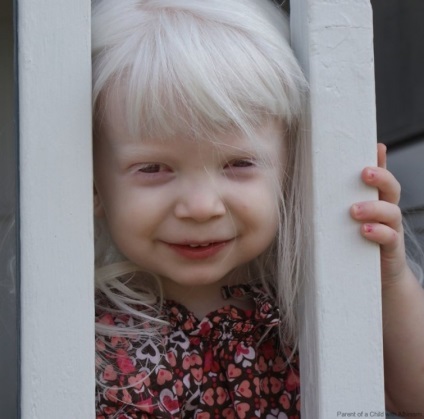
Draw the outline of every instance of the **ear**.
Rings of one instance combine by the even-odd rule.
[[[94,183],[93,188],[93,208],[94,216],[100,218],[105,217],[105,213],[103,204],[100,196]]]

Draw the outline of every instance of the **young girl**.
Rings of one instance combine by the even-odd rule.
[[[95,213],[97,220],[97,392],[97,418],[204,418],[300,417],[300,394],[297,343],[296,303],[299,285],[307,271],[304,203],[307,199],[302,180],[308,173],[306,137],[302,129],[307,85],[288,43],[288,23],[282,13],[268,0],[93,0],[93,76]],[[379,168],[366,168],[362,174],[365,182],[380,189],[381,201],[353,205],[352,216],[362,222],[364,236],[382,245],[383,286],[389,290],[399,283],[408,283],[416,296],[420,287],[405,263],[400,212],[396,205],[400,194],[397,182],[384,167],[385,149],[379,147]],[[411,320],[410,314],[400,318],[399,329]],[[390,365],[397,376],[399,368],[396,360]]]

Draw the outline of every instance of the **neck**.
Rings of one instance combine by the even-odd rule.
[[[194,314],[197,318],[201,319],[211,312],[227,305],[233,305],[246,310],[253,309],[252,301],[236,299],[232,298],[224,299],[221,292],[222,285],[233,285],[245,283],[245,280],[240,280],[240,276],[228,276],[215,283],[204,285],[197,285],[189,286],[176,283],[169,279],[163,279],[162,282],[164,293],[164,297],[169,300],[173,300],[183,305]]]

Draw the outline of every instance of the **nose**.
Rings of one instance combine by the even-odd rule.
[[[205,222],[218,217],[223,216],[226,212],[226,208],[223,197],[215,184],[209,179],[200,180],[199,179],[194,182],[189,182],[179,191],[177,191],[178,197],[174,212],[176,217],[182,219],[191,219],[197,222]]]

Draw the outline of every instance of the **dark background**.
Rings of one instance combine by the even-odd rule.
[[[424,0],[372,0],[374,15],[375,69],[376,79],[378,138],[391,148],[397,147],[403,147],[414,141],[422,141],[424,137]]]
[[[388,146],[388,167],[396,175],[402,186],[402,195],[400,204],[405,216],[421,245],[424,249],[424,0],[371,0],[374,13],[374,36],[378,138]]]

